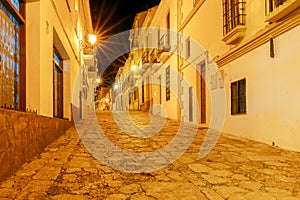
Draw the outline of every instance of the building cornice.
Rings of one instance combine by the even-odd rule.
[[[280,35],[290,30],[299,25],[300,25],[300,9],[299,9],[281,21],[276,23],[269,24],[263,29],[259,31],[253,36],[246,40],[242,42],[222,55],[214,57],[213,59],[218,66],[221,67],[244,55],[249,52],[258,47],[264,44],[270,40],[270,38],[278,37]]]

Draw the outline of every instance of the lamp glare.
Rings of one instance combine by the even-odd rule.
[[[96,43],[97,39],[96,35],[92,34],[89,34],[88,37],[90,44],[92,45]]]

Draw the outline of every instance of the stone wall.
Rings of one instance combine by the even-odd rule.
[[[71,121],[41,116],[34,114],[2,109],[0,109],[0,181],[2,181],[7,177],[13,174],[20,166],[26,162],[30,161],[33,157],[41,153],[46,146],[65,133],[66,130],[71,127],[73,123]]]

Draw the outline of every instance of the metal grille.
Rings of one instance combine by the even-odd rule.
[[[237,26],[240,25],[245,25],[246,19],[246,1],[244,0],[223,0],[223,34],[225,35]]]
[[[18,104],[19,73],[19,50],[18,46],[19,30],[18,26],[15,20],[11,20],[4,11],[0,9],[0,31],[1,29],[0,38],[0,43],[1,41],[0,48],[0,105],[5,107],[8,106],[15,108],[17,108]]]

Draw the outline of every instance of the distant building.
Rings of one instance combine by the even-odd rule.
[[[300,25],[300,0],[288,0],[280,1],[276,0],[258,1],[236,0],[234,4],[230,1],[220,1],[216,0],[206,1],[162,0],[152,16],[151,9],[137,14],[132,28],[159,27],[158,31],[154,34],[149,31],[131,31],[130,38],[132,50],[122,72],[124,78],[121,82],[129,87],[123,87],[117,99],[122,102],[127,98],[129,109],[136,110],[148,110],[152,108],[152,113],[209,127],[211,120],[211,110],[213,106],[210,92],[224,89],[226,97],[226,114],[224,127],[222,131],[228,133],[260,141],[269,144],[274,144],[287,149],[300,151],[300,136],[296,134],[299,132],[297,103],[300,99],[297,82],[300,71],[298,66]],[[130,69],[133,64],[143,67],[135,73]],[[160,43],[152,48],[145,48],[152,40]],[[193,42],[203,47],[203,51],[195,51]],[[178,89],[170,92],[170,85]],[[215,62],[217,66],[217,71],[212,70]],[[179,32],[175,36],[169,29]],[[184,84],[184,80],[188,80],[188,84]],[[161,113],[162,108],[166,111]]]

